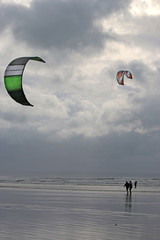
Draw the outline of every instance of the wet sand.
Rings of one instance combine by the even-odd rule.
[[[160,195],[159,193],[145,193],[135,192],[127,196],[125,191],[120,192],[104,191],[57,190],[29,189],[20,189],[0,188],[0,235],[2,240],[27,240],[31,239],[38,240],[64,240],[99,240],[103,239],[108,240],[159,240],[160,232],[159,224],[160,222],[160,207],[159,203]]]

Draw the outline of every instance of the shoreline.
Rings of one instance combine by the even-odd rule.
[[[36,183],[38,184],[16,183],[0,183],[0,190],[3,189],[12,189],[31,190],[37,190],[52,191],[56,190],[57,191],[82,191],[87,192],[85,191],[94,192],[98,192],[123,193],[127,195],[127,194],[124,187],[123,189],[123,186],[97,186],[91,185],[93,186],[87,185],[82,185],[64,184],[44,184]],[[137,188],[132,190],[132,194],[149,193],[156,194],[160,194],[160,188],[144,187],[139,187]]]

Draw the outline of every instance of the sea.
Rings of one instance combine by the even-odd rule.
[[[82,190],[86,190],[90,191],[94,190],[99,191],[124,191],[123,187],[125,182],[131,180],[134,188],[134,182],[137,181],[137,186],[136,191],[141,192],[160,192],[160,176],[144,177],[112,176],[108,176],[104,174],[94,173],[95,174],[87,173],[73,173],[67,173],[35,172],[6,172],[0,173],[0,188],[4,187],[17,188],[26,188],[33,189],[31,188],[42,189],[59,189]]]

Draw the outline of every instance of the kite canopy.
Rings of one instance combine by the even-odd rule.
[[[132,75],[129,71],[123,70],[120,71],[119,70],[116,76],[117,80],[120,85],[124,85],[124,76],[125,74],[128,78],[132,79]]]
[[[33,60],[43,62],[45,63],[46,62],[42,59],[38,57],[22,57],[14,60],[8,65],[5,71],[4,77],[4,81],[6,89],[11,97],[17,102],[23,105],[34,106],[28,102],[24,93],[22,85],[22,79],[23,73],[25,66],[29,60]]]

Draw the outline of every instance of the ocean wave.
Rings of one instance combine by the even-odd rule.
[[[114,191],[112,192],[121,191],[125,191],[124,184],[127,179],[125,178],[117,178],[111,177],[107,178],[94,178],[86,177],[82,178],[62,177],[20,177],[22,178],[16,177],[0,176],[0,188],[12,188],[39,189],[48,189],[59,190],[57,189],[63,190],[70,189],[68,190],[102,191]],[[139,178],[135,180],[137,180],[138,184],[136,190],[133,186],[133,191],[140,192],[160,192],[160,179],[146,178]],[[134,184],[134,180],[132,180],[133,182]]]

